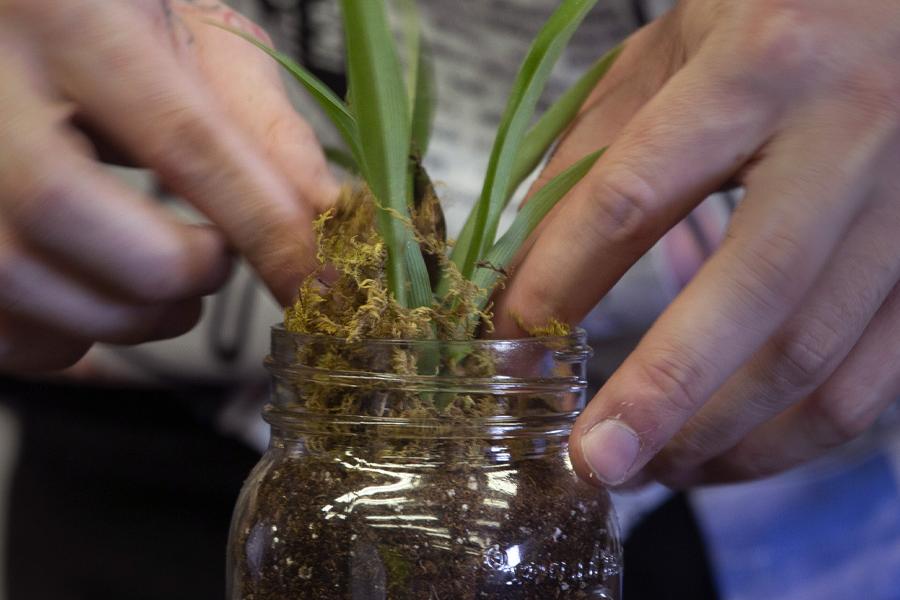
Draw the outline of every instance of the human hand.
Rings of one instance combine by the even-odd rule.
[[[220,287],[230,268],[228,245],[243,253],[282,303],[290,301],[301,278],[315,266],[315,253],[310,218],[336,195],[337,190],[311,128],[291,108],[280,82],[276,64],[248,43],[207,23],[211,19],[264,37],[258,27],[215,0],[0,0],[0,215],[0,369],[10,371],[55,369],[74,363],[94,342],[133,343],[176,336],[191,328],[200,316],[200,297]],[[112,178],[96,159],[109,150],[153,171],[168,188],[190,202],[211,220],[214,226],[193,226],[179,221],[152,201]]]
[[[575,425],[569,450],[580,475],[614,485],[655,478],[674,486],[751,478],[773,473],[812,458],[864,432],[900,393],[900,175],[896,168],[900,147],[900,4],[892,0],[746,0],[683,0],[674,11],[636,33],[561,145],[542,180],[602,145],[612,145],[590,174],[553,213],[536,235],[496,306],[496,336],[521,334],[511,314],[534,326],[555,315],[576,324],[636,260],[707,195],[734,180],[747,189],[722,244],[595,397]]]

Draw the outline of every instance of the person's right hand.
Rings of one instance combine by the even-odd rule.
[[[200,298],[222,285],[230,269],[229,245],[246,256],[281,303],[289,302],[299,281],[316,264],[310,218],[336,195],[337,190],[311,129],[294,113],[279,84],[275,64],[245,41],[204,22],[212,19],[264,36],[255,25],[214,0],[0,0],[0,371],[52,370],[73,364],[94,342],[133,343],[175,336],[191,328],[200,315]],[[214,223],[210,227],[181,223],[158,205],[115,180],[96,160],[97,150],[110,148],[139,166],[152,169],[167,187],[193,204]]]
[[[625,49],[551,159],[543,178],[605,144],[610,149],[534,235],[496,304],[495,337],[519,335],[520,324],[542,324],[551,316],[577,324],[631,265],[712,192],[739,183],[745,191],[720,245],[607,381],[576,422],[569,446],[574,467],[584,478],[609,485],[636,484],[654,478],[677,488],[763,477],[808,461],[868,431],[900,393],[900,178],[895,166],[900,152],[900,5],[896,0],[681,0],[672,11],[628,38]]]

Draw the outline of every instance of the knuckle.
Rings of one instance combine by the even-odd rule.
[[[872,408],[872,403],[865,400],[871,395],[871,390],[837,390],[824,394],[813,396],[810,408],[811,413],[809,423],[813,430],[809,438],[815,440],[823,450],[831,449],[857,438],[873,426],[880,413]]]
[[[740,39],[742,63],[745,71],[754,74],[766,73],[767,81],[790,81],[793,85],[798,79],[789,79],[792,75],[806,78],[827,63],[825,50],[831,47],[831,28],[822,26],[815,17],[805,0],[765,0],[755,4],[756,9],[750,18],[749,25],[742,30],[746,33]]]
[[[837,329],[823,320],[803,319],[803,322],[792,326],[790,330],[773,337],[772,346],[774,357],[772,375],[778,386],[787,389],[804,389],[819,382],[827,375],[829,368],[838,354],[844,338]]]
[[[149,155],[150,164],[157,165],[162,174],[174,189],[185,195],[190,195],[209,187],[223,176],[222,170],[232,163],[226,159],[227,153],[223,147],[221,135],[216,129],[209,117],[191,107],[180,106],[164,112],[163,118],[159,120],[167,125],[157,134],[149,136]]]
[[[292,107],[286,105],[282,111],[271,119],[264,128],[264,140],[268,140],[271,146],[286,146],[291,145],[309,150],[309,155],[316,156],[312,151],[320,152],[321,145],[313,128],[308,122],[298,116]],[[322,161],[324,164],[324,155]]]
[[[799,336],[778,336],[773,342],[773,348],[776,358],[772,376],[786,388],[803,388],[807,387],[816,381],[824,370],[829,361],[829,356],[811,335],[806,334]]]
[[[611,172],[594,183],[588,196],[593,204],[592,210],[583,211],[587,218],[586,223],[592,234],[615,244],[631,245],[647,242],[652,236],[656,228],[655,217],[656,208],[659,204],[658,195],[649,183],[642,178],[623,169],[617,172]]]
[[[672,349],[648,352],[645,356],[645,360],[638,362],[639,368],[638,382],[639,388],[653,400],[658,401],[653,404],[680,416],[693,414],[701,404],[703,399],[700,386],[706,376],[706,372],[695,353],[688,349]]]

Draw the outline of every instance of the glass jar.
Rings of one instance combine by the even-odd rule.
[[[616,521],[608,494],[577,479],[568,458],[567,439],[572,423],[585,401],[585,363],[590,354],[583,331],[565,337],[459,342],[364,340],[356,342],[292,334],[276,326],[267,363],[273,377],[272,397],[263,414],[272,427],[271,445],[246,482],[234,512],[228,554],[228,583],[230,600],[315,600],[534,599],[560,598],[618,600],[621,595],[621,550]]]

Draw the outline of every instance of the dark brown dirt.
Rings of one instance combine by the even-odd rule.
[[[241,501],[235,522],[230,557],[236,581],[230,600],[367,599],[414,600],[515,599],[619,599],[620,550],[609,517],[610,506],[607,495],[577,480],[564,460],[564,448],[543,449],[539,456],[515,460],[516,448],[493,440],[477,446],[470,440],[442,445],[415,456],[408,447],[396,453],[385,447],[363,459],[358,448],[338,453],[298,454],[294,445],[270,453],[252,476],[253,490]]]

